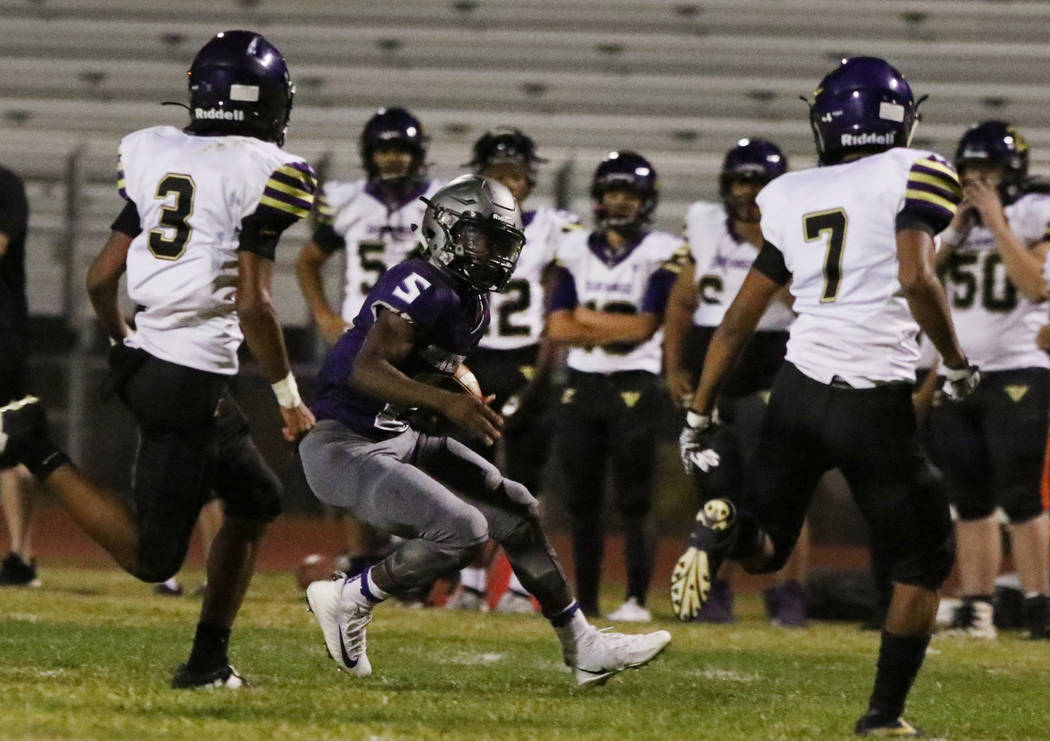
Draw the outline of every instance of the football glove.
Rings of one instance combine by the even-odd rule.
[[[701,415],[691,410],[687,413],[686,421],[679,438],[680,455],[683,466],[687,473],[691,475],[694,466],[702,472],[707,473],[719,465],[721,461],[719,453],[714,450],[713,443],[722,426],[716,415]]]
[[[966,399],[975,390],[981,379],[981,375],[977,366],[967,363],[963,368],[957,369],[944,368],[945,379],[942,389],[943,395],[950,401],[957,402]]]
[[[128,381],[150,357],[144,350],[127,346],[122,342],[117,342],[109,348],[107,359],[108,363],[108,371],[99,388],[100,395],[103,400],[107,400],[121,391]]]

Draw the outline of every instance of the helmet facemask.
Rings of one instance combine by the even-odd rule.
[[[525,241],[520,211],[509,190],[497,181],[473,175],[466,175],[455,179],[428,199],[422,198],[428,207],[423,219],[421,233],[426,242],[427,255],[432,263],[479,292],[504,291],[510,279]]]

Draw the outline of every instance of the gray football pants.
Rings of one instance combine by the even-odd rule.
[[[321,420],[300,444],[300,454],[307,480],[316,497],[329,505],[346,508],[356,519],[406,539],[376,567],[392,587],[387,590],[396,595],[424,586],[469,564],[489,537],[500,543],[523,586],[538,599],[545,614],[555,614],[571,602],[571,596],[559,562],[539,526],[536,500],[523,485],[505,478],[494,465],[463,444],[449,437],[434,437],[411,430],[390,439],[377,442],[357,434],[335,420]]]

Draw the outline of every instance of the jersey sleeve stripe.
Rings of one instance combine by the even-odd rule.
[[[312,193],[316,190],[317,183],[316,178],[311,171],[299,169],[292,164],[281,166],[271,174],[271,180],[275,179],[292,185],[296,185],[309,192]]]
[[[276,177],[272,177],[267,183],[265,191],[268,195],[273,195],[277,192],[286,194],[296,198],[306,199],[310,198],[311,193],[303,189],[300,183],[289,184],[281,180]]]
[[[962,188],[957,176],[951,167],[926,159],[917,161],[910,171],[907,185],[909,189],[916,189],[939,193],[945,198],[957,203],[962,199]]]
[[[308,200],[292,198],[284,194],[276,193],[271,193],[269,187],[266,193],[260,199],[259,204],[263,205],[291,214],[297,218],[303,218],[309,214],[311,202]]]
[[[928,158],[921,158],[913,163],[913,171],[925,171],[941,175],[954,183],[958,184],[958,177],[956,172],[952,166],[944,162]]]
[[[122,198],[127,199],[125,174],[122,168],[118,168],[118,178],[117,185],[119,194]]]
[[[906,204],[919,206],[924,205],[928,208],[930,204],[950,214],[954,214],[958,205],[958,200],[951,200],[940,195],[912,188],[906,190]],[[918,201],[923,203],[916,203]]]
[[[319,194],[316,199],[316,205],[319,215],[323,218],[327,218],[330,220],[334,212],[332,208],[329,204],[326,197],[323,194]]]
[[[316,176],[305,162],[291,162],[280,167],[272,173],[266,184],[259,204],[267,206],[300,218],[306,217],[312,207],[317,185]]]
[[[961,196],[961,188],[952,183],[946,182],[944,178],[938,175],[933,175],[917,171],[912,171],[909,177],[908,186],[913,187],[930,186],[926,190],[943,193],[947,197],[951,197],[954,195]]]
[[[961,200],[961,194],[957,194],[942,187],[938,184],[930,184],[922,182],[909,182],[908,189],[908,193],[915,192],[921,192],[938,197],[952,204],[958,204]]]

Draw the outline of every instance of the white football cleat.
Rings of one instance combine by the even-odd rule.
[[[606,616],[608,620],[619,622],[652,622],[652,615],[650,611],[639,604],[636,597],[630,597],[618,608],[613,612]]]
[[[627,669],[640,667],[652,660],[667,646],[671,639],[671,633],[662,630],[646,634],[629,635],[613,632],[608,629],[599,630],[590,625],[587,631],[577,641],[571,654],[566,653],[565,658],[572,663],[576,682],[579,687],[598,686],[604,684],[610,677]]]
[[[345,607],[342,592],[346,578],[342,573],[330,580],[313,582],[307,587],[306,594],[309,607],[321,628],[329,655],[343,671],[358,677],[365,677],[371,674],[372,669],[366,653],[366,626],[373,618],[373,611],[348,600]]]

